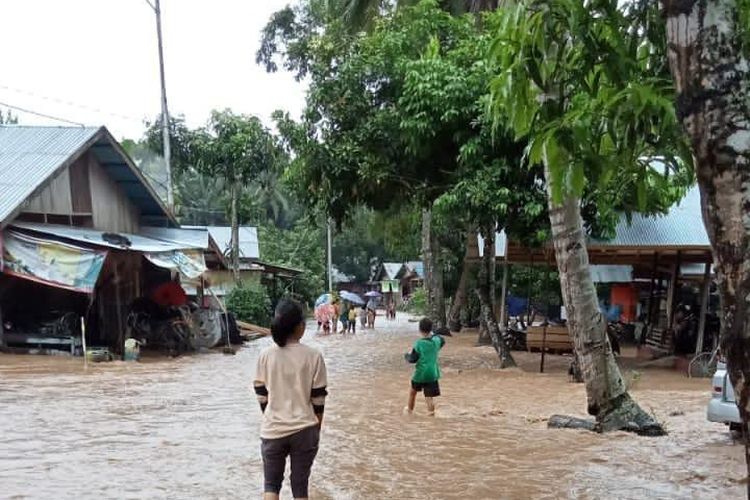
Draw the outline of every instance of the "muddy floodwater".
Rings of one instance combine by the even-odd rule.
[[[585,416],[584,386],[567,382],[567,358],[548,356],[546,374],[538,374],[539,354],[514,353],[521,369],[498,371],[491,348],[474,347],[475,333],[449,338],[441,356],[444,375],[436,418],[429,418],[420,399],[414,416],[403,416],[411,370],[402,357],[415,338],[416,325],[402,318],[393,324],[381,320],[377,330],[354,336],[315,337],[314,326],[304,340],[323,351],[329,367],[329,396],[319,456],[312,473],[311,497],[327,499],[497,499],[556,498],[678,499],[741,498],[744,493],[742,451],[723,425],[706,422],[705,411],[710,385],[708,380],[690,380],[673,371],[651,368],[626,373],[636,399],[667,425],[669,436],[651,439],[620,433],[601,436],[586,431],[547,430],[545,419],[556,412]],[[250,390],[255,360],[270,338],[245,345],[235,356],[213,353],[179,358],[92,365],[85,372],[79,359],[0,355],[0,498],[69,499],[232,499],[261,497],[262,477],[258,435],[260,411]],[[292,497],[286,483],[282,498]]]

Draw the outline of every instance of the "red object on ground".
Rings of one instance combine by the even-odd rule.
[[[187,295],[181,285],[175,282],[166,282],[156,287],[152,293],[151,298],[154,302],[163,307],[176,306],[181,306],[187,303]]]

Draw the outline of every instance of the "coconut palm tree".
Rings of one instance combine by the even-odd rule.
[[[177,212],[182,223],[193,225],[208,225],[227,224],[227,209],[228,199],[226,185],[223,179],[219,177],[205,175],[193,170],[189,170],[178,177],[175,185]]]
[[[286,227],[290,221],[291,203],[283,186],[281,185],[279,173],[273,170],[265,170],[260,173],[246,189],[246,195],[250,197],[253,203],[260,211],[259,215],[278,227]]]

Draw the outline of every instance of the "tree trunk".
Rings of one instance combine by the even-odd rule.
[[[487,322],[482,312],[482,301],[479,289],[482,281],[478,281],[477,295],[480,300],[480,319],[479,334],[477,340],[477,345],[495,345]],[[494,290],[494,278],[495,274],[494,265],[494,259],[493,257],[492,268],[488,269],[485,268],[488,273],[490,281],[490,292],[489,299],[493,312],[495,303]],[[485,265],[484,257],[480,261],[480,274]],[[485,239],[482,250],[482,255],[485,256],[484,251],[485,253],[487,247]],[[493,246],[492,254],[494,258],[495,251]],[[484,239],[484,231],[481,230]],[[477,277],[481,280],[481,275]],[[493,242],[494,240],[494,232],[493,234]]]
[[[480,265],[477,292],[481,307],[481,321],[485,326],[494,347],[500,359],[501,368],[514,367],[516,364],[504,339],[497,321],[492,298],[492,290],[494,283],[495,239],[495,229],[493,224],[482,228],[482,234],[484,241],[483,254]]]
[[[561,205],[553,204],[551,189],[548,187],[549,210],[552,234],[559,273],[563,300],[567,313],[567,324],[573,338],[574,348],[582,369],[587,395],[588,413],[596,417],[597,427],[600,431],[626,430],[649,435],[662,435],[666,432],[651,416],[641,409],[628,393],[606,334],[606,323],[599,309],[596,292],[591,276],[579,200],[569,195]],[[548,186],[550,175],[546,172]]]
[[[476,235],[473,228],[469,228],[467,232],[467,238],[466,251],[462,265],[462,269],[457,288],[455,293],[453,299],[448,317],[448,325],[451,331],[457,332],[461,330],[461,313],[466,303],[467,295],[466,291],[470,272],[471,274],[472,263],[470,259],[471,251],[473,249],[472,242],[476,242]]]
[[[445,304],[443,288],[443,274],[439,259],[440,248],[436,237],[432,229],[432,217],[431,208],[423,209],[422,218],[422,248],[424,265],[425,283],[425,288],[427,293],[428,307],[428,313],[436,329],[445,326]]]
[[[230,252],[231,258],[232,275],[236,284],[241,282],[239,255],[239,229],[238,206],[239,197],[241,182],[238,176],[235,176],[232,182],[231,189],[231,248]]]
[[[451,331],[458,332],[461,330],[461,312],[466,302],[466,292],[468,277],[471,266],[468,259],[464,259],[461,275],[459,279],[458,285],[452,301],[448,319],[448,325]]]
[[[712,246],[722,308],[721,321],[721,351],[726,356],[729,374],[743,422],[746,447],[746,461],[750,480],[750,450],[748,446],[750,406],[750,268],[750,140],[750,61],[743,51],[743,28],[738,17],[741,3],[734,0],[701,0],[678,1],[663,0],[663,5],[666,16],[668,55],[677,93],[676,110],[690,140],[701,196],[704,221]],[[750,481],[747,493],[750,498]]]

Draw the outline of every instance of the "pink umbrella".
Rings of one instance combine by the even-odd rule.
[[[334,319],[335,317],[335,307],[331,304],[322,304],[315,309],[314,315],[317,321],[321,323],[325,323]]]

